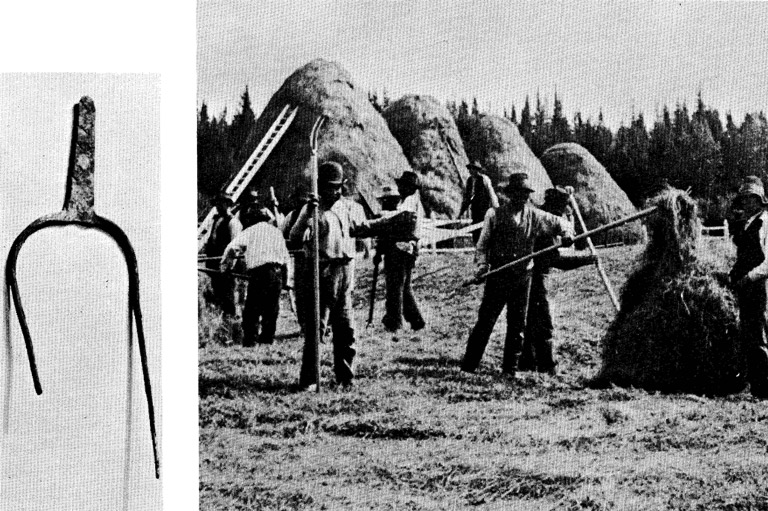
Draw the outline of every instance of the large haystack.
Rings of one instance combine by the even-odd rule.
[[[743,389],[743,371],[739,345],[737,309],[733,295],[723,284],[727,281],[724,275],[714,274],[697,261],[696,253],[700,229],[696,204],[685,192],[668,189],[651,201],[660,208],[648,221],[650,239],[637,270],[629,278],[622,292],[621,310],[603,339],[603,364],[596,382],[640,387],[650,390],[704,394],[725,394]]]
[[[404,153],[410,164],[421,176],[423,186],[421,198],[426,209],[440,216],[456,217],[461,207],[463,186],[468,176],[466,165],[468,161],[455,121],[447,109],[431,96],[408,95],[391,104],[383,113],[385,119],[391,132],[402,148]]]
[[[632,204],[627,195],[616,183],[601,164],[583,147],[574,143],[562,143],[551,147],[542,154],[541,161],[553,183],[560,186],[572,186],[575,191],[575,197],[583,216],[588,229],[593,229],[599,226],[636,213],[636,209]],[[632,222],[597,236],[592,240],[597,244],[618,242],[635,243],[644,241],[644,230],[640,222]]]
[[[514,123],[505,118],[493,115],[481,114],[477,123],[473,123],[472,131],[465,143],[470,160],[479,160],[486,169],[495,187],[506,182],[510,174],[524,172],[528,174],[535,192],[532,196],[532,200],[538,204],[543,203],[544,190],[552,187],[552,182],[545,169],[527,145]]]
[[[381,186],[394,184],[394,179],[410,168],[409,164],[380,114],[371,105],[365,91],[356,88],[349,73],[338,64],[321,59],[316,59],[294,72],[271,98],[257,122],[246,143],[246,153],[250,154],[267,131],[285,104],[297,105],[300,109],[290,128],[254,179],[252,187],[263,192],[273,185],[282,208],[289,209],[297,205],[297,191],[310,188],[310,156],[309,137],[312,126],[319,115],[324,114],[329,117],[319,136],[319,162],[331,159],[341,162],[353,193],[361,196],[375,214],[380,209],[375,197]]]

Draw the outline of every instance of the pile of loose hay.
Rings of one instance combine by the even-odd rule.
[[[603,365],[595,382],[641,387],[650,390],[715,395],[727,394],[743,389],[743,369],[738,336],[738,315],[733,295],[725,286],[726,276],[711,273],[696,258],[700,227],[696,204],[685,192],[668,188],[650,201],[660,209],[648,219],[650,238],[637,270],[630,276],[622,292],[622,309],[603,338]]]
[[[468,156],[472,160],[479,160],[486,169],[494,187],[505,184],[510,174],[524,172],[528,174],[533,188],[535,192],[532,196],[532,200],[538,204],[542,204],[545,190],[552,187],[552,182],[545,169],[527,145],[514,123],[504,117],[482,114],[475,125],[469,139],[464,141]]]
[[[468,162],[460,136],[453,117],[444,106],[431,96],[407,95],[393,103],[382,113],[390,130],[402,148],[406,157],[416,172],[420,174],[422,181],[422,190],[421,197],[425,208],[438,216],[456,217],[461,207],[463,187],[469,174],[465,166]]]
[[[555,185],[574,187],[576,200],[589,230],[630,215],[636,213],[636,209],[632,204],[625,192],[618,186],[605,169],[586,149],[576,143],[562,143],[549,148],[541,155],[541,162]],[[645,237],[644,229],[639,222],[633,222],[601,234],[592,239],[597,244],[621,242],[631,244],[642,242]]]
[[[297,206],[298,190],[308,189],[310,180],[310,157],[309,134],[318,116],[325,113],[329,118],[320,132],[318,156],[320,162],[333,158],[342,164],[355,197],[368,205],[375,214],[381,210],[375,196],[383,185],[393,185],[395,178],[411,168],[400,147],[390,132],[384,120],[369,102],[366,92],[355,86],[349,73],[336,63],[317,58],[294,72],[272,97],[260,116],[246,143],[244,154],[250,154],[270,127],[286,103],[300,108],[291,126],[254,179],[252,187],[260,192],[265,192],[273,185],[282,208],[289,209]]]

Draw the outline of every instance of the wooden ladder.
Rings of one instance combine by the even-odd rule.
[[[265,135],[241,169],[227,187],[225,192],[235,203],[248,186],[271,152],[285,133],[297,114],[298,108],[286,104]],[[202,248],[211,232],[216,208],[212,208],[198,227],[198,253]]]

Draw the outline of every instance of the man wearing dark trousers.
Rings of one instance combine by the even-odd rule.
[[[474,224],[483,222],[486,213],[489,209],[499,207],[499,200],[493,188],[490,178],[486,175],[485,170],[478,161],[474,161],[466,166],[471,174],[466,183],[463,199],[458,218],[462,216],[465,211],[470,210],[471,219]],[[474,244],[476,245],[481,233],[481,230],[474,230],[472,234]]]
[[[252,347],[257,342],[261,344],[273,344],[279,310],[280,296],[286,275],[286,268],[290,258],[281,231],[270,223],[271,216],[266,208],[251,204],[244,212],[247,218],[246,223],[252,224],[240,233],[225,249],[221,264],[221,271],[229,272],[237,255],[243,254],[248,280],[247,293],[243,313],[243,347]]]
[[[396,214],[405,211],[411,213],[415,220],[412,231],[400,233],[398,237],[385,244],[384,258],[386,290],[386,313],[382,320],[385,329],[394,333],[402,327],[403,319],[408,322],[413,330],[421,330],[426,325],[412,291],[411,282],[412,274],[418,254],[418,240],[420,223],[424,216],[424,212],[418,192],[420,184],[418,175],[411,171],[405,171],[401,177],[395,180],[401,200],[397,207]]]
[[[318,169],[318,186],[319,198],[310,197],[310,201],[318,201],[320,289],[320,331],[325,333],[327,324],[331,325],[334,356],[334,370],[337,383],[344,387],[351,386],[354,378],[353,363],[355,355],[355,332],[353,324],[351,291],[353,287],[351,262],[356,252],[354,236],[362,235],[368,226],[368,222],[358,218],[349,207],[340,201],[344,179],[343,167],[338,163],[331,161],[320,165]],[[290,232],[289,239],[292,244],[304,242],[308,261],[311,256],[311,232],[310,221],[312,209],[308,203],[301,210],[297,219]],[[296,275],[297,285],[305,287],[304,296],[312,296],[312,264],[307,264],[303,275]],[[300,384],[309,388],[314,378],[302,373]],[[307,321],[311,316],[313,304],[305,300],[303,306],[307,308],[304,314]]]
[[[547,290],[547,281],[552,267],[562,270],[570,270],[596,262],[596,257],[590,254],[562,254],[558,250],[535,259],[532,274],[527,319],[522,352],[517,369],[523,371],[532,370],[551,374],[555,374],[557,364],[553,352],[552,339],[554,329]],[[569,200],[570,192],[565,188],[555,187],[545,191],[545,200],[541,210],[564,218],[572,225],[572,211]],[[534,251],[538,251],[549,247],[560,241],[558,236],[542,236],[537,238],[534,244]]]
[[[537,209],[530,204],[529,199],[533,191],[526,173],[511,174],[503,192],[509,200],[498,208],[488,210],[476,249],[477,277],[533,252],[534,242],[538,236],[562,236],[562,243],[566,246],[572,244],[572,226],[562,218]],[[502,372],[511,378],[515,377],[525,330],[533,260],[503,271],[487,278],[477,321],[468,338],[466,352],[461,365],[462,371],[473,372],[477,369],[497,319],[503,308],[507,306],[507,326],[502,367]]]
[[[768,214],[765,210],[766,202],[763,183],[759,178],[749,176],[739,190],[734,206],[743,212],[744,228],[734,234],[733,240],[737,249],[737,257],[730,274],[736,293],[740,314],[742,348],[747,364],[747,379],[750,384],[751,394],[761,399],[768,399],[768,301],[766,289],[768,278]]]
[[[239,220],[231,215],[230,209],[233,205],[231,200],[224,193],[214,199],[215,214],[209,237],[204,246],[203,253],[210,258],[206,263],[207,268],[218,270],[221,261],[214,258],[220,258],[228,244],[241,232],[243,228]],[[225,316],[233,316],[235,312],[235,285],[234,280],[230,275],[210,274],[212,296],[213,300]]]

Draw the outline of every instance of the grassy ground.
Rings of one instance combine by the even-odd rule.
[[[587,389],[583,381],[598,371],[600,339],[614,312],[593,267],[553,275],[551,286],[560,374],[556,376],[522,373],[514,384],[500,376],[504,320],[500,318],[478,374],[466,375],[457,369],[483,288],[457,288],[462,277],[471,273],[471,254],[424,255],[417,262],[415,289],[429,324],[418,336],[406,331],[396,341],[379,326],[384,302],[378,303],[375,325],[365,329],[366,294],[371,278],[370,262],[361,263],[355,298],[358,329],[357,381],[353,390],[334,389],[329,344],[323,344],[322,377],[326,386],[320,394],[297,392],[302,340],[295,334],[298,329],[289,312],[281,315],[278,341],[271,347],[244,348],[224,345],[230,332],[211,311],[202,306],[199,346],[200,446],[200,508],[205,510],[310,509],[442,510],[447,509],[726,509],[731,510],[768,509],[768,405],[744,393],[717,400],[690,395],[659,395],[633,389]],[[620,288],[640,249],[621,247],[602,251],[610,278]],[[708,243],[708,257],[722,262],[729,252],[727,242],[715,240]]]

